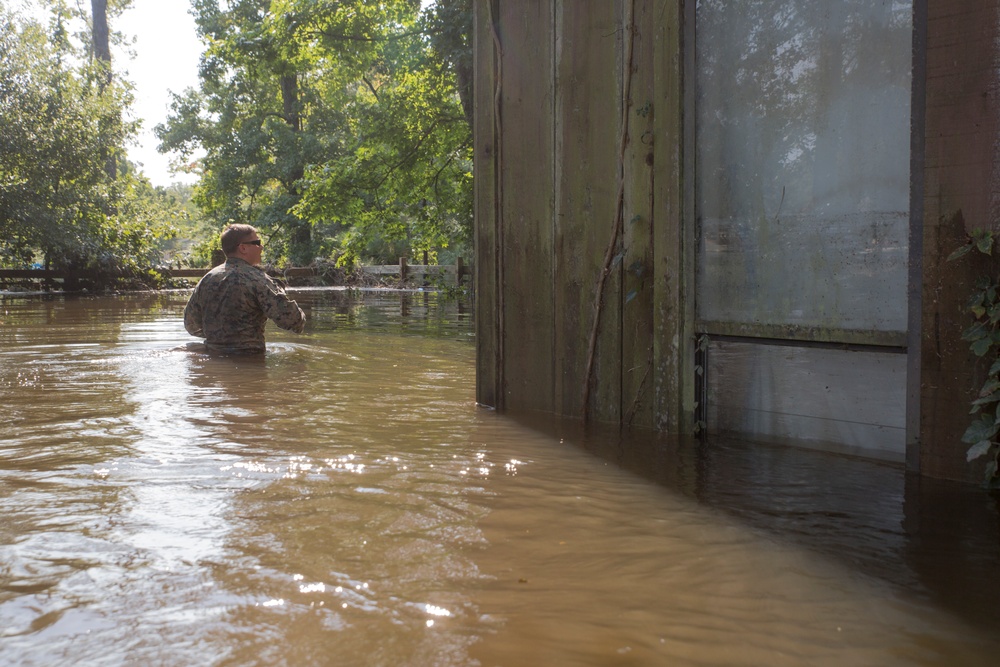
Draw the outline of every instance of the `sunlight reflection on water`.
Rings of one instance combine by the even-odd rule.
[[[895,483],[891,469],[770,449],[750,457],[745,446],[721,445],[704,453],[641,456],[638,441],[560,432],[500,416],[474,406],[474,359],[469,314],[430,295],[345,295],[314,290],[297,295],[311,317],[301,338],[269,328],[269,352],[264,359],[216,359],[195,352],[178,319],[186,294],[2,301],[0,397],[10,417],[0,449],[0,655],[12,664],[312,665],[739,664],[992,664],[998,638],[967,623],[959,607],[927,598],[916,567],[905,560],[910,539],[896,517],[903,484],[872,517],[838,496],[835,483],[815,494],[820,478],[851,480],[856,496]],[[858,546],[855,561],[841,556],[852,545]]]

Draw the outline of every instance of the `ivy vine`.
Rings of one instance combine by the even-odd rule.
[[[972,314],[974,322],[962,332],[962,339],[969,343],[971,351],[978,357],[988,359],[991,363],[983,384],[971,404],[970,414],[975,416],[962,437],[963,442],[970,445],[966,455],[968,462],[987,456],[984,485],[988,489],[1000,489],[1000,380],[1000,279],[996,276],[982,276],[977,281],[965,309]],[[977,229],[972,232],[966,244],[958,248],[947,258],[950,262],[973,251],[992,256],[995,240],[993,231]]]

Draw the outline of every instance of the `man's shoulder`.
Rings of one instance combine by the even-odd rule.
[[[210,271],[206,276],[212,275],[218,277],[235,277],[242,280],[262,280],[266,278],[262,270],[238,258],[230,258],[224,263],[217,266]]]
[[[226,273],[229,269],[229,262],[224,262],[215,266],[210,269],[204,274],[203,279],[208,278],[217,278],[222,275]]]
[[[282,292],[280,286],[266,272],[262,267],[252,265],[242,260],[238,260],[229,266],[224,279],[227,283],[254,294],[262,298],[268,297],[269,295]]]

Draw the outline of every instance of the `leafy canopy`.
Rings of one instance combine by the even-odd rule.
[[[469,118],[464,112],[455,51],[461,52],[461,41],[447,40],[439,10],[421,13],[419,0],[230,0],[194,0],[192,9],[206,48],[202,58],[200,88],[175,95],[169,120],[157,129],[163,151],[177,151],[185,160],[204,150],[196,199],[214,223],[247,222],[260,227],[279,254],[268,259],[305,263],[316,257],[338,257],[343,263],[359,260],[394,261],[401,255],[467,248],[471,230],[471,136]],[[471,21],[471,3],[452,1],[443,5],[465,7],[444,16],[451,21]]]
[[[124,118],[132,99],[129,83],[108,76],[107,65],[90,57],[90,45],[86,34],[73,34],[71,26],[80,24],[79,17],[65,2],[51,2],[51,18],[47,27],[0,4],[0,265],[25,266],[40,260],[54,267],[99,269],[110,278],[132,274],[157,262],[156,242],[170,231],[151,220],[151,205],[142,181],[125,161],[125,146],[135,138],[137,124]],[[108,11],[118,11],[128,3],[111,4]],[[109,174],[109,160],[122,166]]]

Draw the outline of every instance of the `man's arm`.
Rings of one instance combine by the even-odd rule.
[[[204,337],[203,326],[203,308],[199,296],[199,291],[197,288],[184,308],[184,325],[187,332],[193,336]]]
[[[262,291],[260,304],[265,315],[272,320],[280,328],[297,333],[302,333],[305,325],[305,314],[295,301],[289,299],[283,289],[267,277],[267,284]]]

